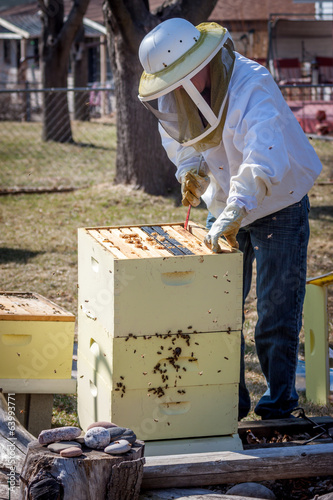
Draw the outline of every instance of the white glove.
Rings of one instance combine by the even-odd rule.
[[[192,168],[182,175],[181,179],[182,205],[187,206],[192,205],[194,208],[200,204],[200,198],[205,192],[210,182],[210,178],[207,174],[208,169],[206,165],[201,163],[198,168]]]
[[[221,214],[213,224],[210,230],[204,240],[205,243],[212,251],[217,253],[219,250],[218,240],[221,235],[223,235],[231,246],[235,248],[239,247],[236,237],[243,219],[247,213],[245,209],[240,207],[234,203],[227,205]]]

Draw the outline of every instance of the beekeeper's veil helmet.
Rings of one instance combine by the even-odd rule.
[[[232,40],[227,30],[216,23],[202,23],[196,27],[186,20],[179,18],[173,18],[158,25],[143,38],[139,50],[139,58],[144,69],[139,86],[139,98],[147,108],[153,112],[166,132],[179,143],[185,146],[198,144],[198,141],[208,140],[212,133],[220,125],[228,94],[228,87],[232,73],[235,59]],[[190,80],[210,62],[210,84],[209,97],[205,99]]]

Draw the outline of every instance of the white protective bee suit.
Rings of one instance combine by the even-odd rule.
[[[186,186],[194,180],[187,175],[192,172],[198,181],[196,198],[187,198],[187,205],[193,199],[197,205],[201,196],[210,212],[217,219],[210,228],[205,240],[213,251],[217,251],[217,239],[223,234],[234,247],[238,245],[243,254],[243,304],[251,287],[253,259],[257,261],[257,305],[258,319],[255,329],[256,348],[261,367],[267,382],[267,389],[256,406],[255,412],[264,419],[289,417],[299,401],[295,386],[299,334],[302,323],[302,311],[305,292],[307,249],[309,234],[308,212],[309,206],[307,194],[322,169],[320,161],[267,69],[235,52],[230,37],[225,29],[214,23],[207,23],[196,28],[185,20],[172,19],[161,24],[145,37],[140,47],[139,56],[145,70],[140,82],[139,98],[157,116],[163,146],[177,169],[176,177],[182,184],[183,196],[187,196]],[[245,417],[250,409],[250,398],[245,382],[244,357],[244,339],[242,336],[239,394],[239,419]],[[210,98],[194,81],[209,62],[210,72]],[[158,102],[154,109],[151,103],[154,97]]]
[[[280,90],[266,68],[236,53],[235,65],[229,86],[229,104],[220,144],[199,154],[192,146],[184,147],[174,140],[159,126],[163,145],[170,159],[177,167],[176,175],[179,182],[185,171],[198,165],[201,155],[209,170],[210,184],[202,197],[211,213],[217,218],[228,204],[233,202],[245,207],[247,214],[242,221],[241,226],[245,226],[257,219],[269,215],[302,199],[313,185],[322,168],[319,159],[282,95]],[[267,190],[263,200],[259,180],[263,183]]]

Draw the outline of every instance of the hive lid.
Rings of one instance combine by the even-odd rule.
[[[205,228],[199,224],[188,222],[188,230],[185,230],[183,221],[182,223],[166,223],[150,225],[111,226],[105,227],[86,228],[86,231],[112,253],[113,256],[118,259],[134,259],[139,258],[166,257],[190,255],[213,255],[213,252],[207,248],[203,241],[207,232]],[[229,246],[220,239],[220,246],[223,253],[228,253],[236,251]]]
[[[36,321],[75,321],[75,316],[47,299],[36,293],[26,292],[0,292],[0,320],[19,321],[25,320]]]

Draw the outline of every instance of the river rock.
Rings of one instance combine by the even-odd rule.
[[[41,445],[45,445],[59,441],[69,441],[74,439],[81,435],[81,429],[77,427],[71,426],[67,426],[65,427],[55,428],[41,431],[38,437],[38,440]]]
[[[113,428],[109,428],[108,430],[110,437],[110,441],[112,442],[117,440],[125,433],[126,429],[127,428],[119,427],[111,427]]]
[[[112,454],[112,455],[117,454],[121,454],[125,453],[131,449],[131,445],[128,441],[124,439],[120,439],[120,440],[110,443],[104,450],[105,453]]]
[[[272,491],[266,487],[258,483],[252,482],[248,482],[246,483],[241,483],[234,486],[227,490],[226,495],[237,496],[249,498],[256,498],[271,500],[276,500],[276,497]]]
[[[79,444],[81,445],[85,444],[84,439],[84,434],[82,435],[78,436],[80,437],[75,438],[74,442]]]
[[[123,434],[122,433],[121,439],[126,439],[130,444],[134,444],[137,438],[133,430],[127,428]]]
[[[81,445],[78,442],[74,441],[61,441],[63,442],[58,442],[49,444],[47,447],[49,450],[55,453],[60,453],[62,450],[74,447],[74,446],[79,448],[80,449],[81,449]]]
[[[88,430],[94,427],[101,427],[108,428],[117,427],[117,425],[113,423],[105,421],[98,421],[100,422],[95,422],[91,424],[87,427],[87,431]]]
[[[77,446],[73,446],[68,448],[61,450],[60,452],[60,456],[63,457],[69,458],[81,456],[82,454],[83,453],[81,448]]]
[[[85,445],[93,449],[104,449],[110,442],[110,437],[109,430],[102,427],[93,427],[87,431],[84,437]]]

